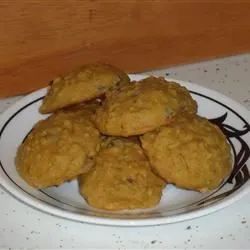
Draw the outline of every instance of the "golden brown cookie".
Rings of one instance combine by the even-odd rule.
[[[94,122],[95,116],[95,114],[97,110],[101,105],[101,99],[97,98],[90,101],[80,103],[80,104],[71,105],[71,106],[61,109],[60,111],[72,113],[70,114],[75,115],[78,113],[79,115],[83,114],[85,116],[87,115],[89,119],[93,122]]]
[[[150,77],[133,84],[127,85],[107,93],[107,97],[102,106],[97,111],[95,122],[97,127],[103,134],[117,136],[124,136],[139,135],[152,130],[162,125],[170,123],[177,114],[186,112],[193,113],[197,113],[197,104],[192,98],[187,89],[176,83],[168,82],[163,78]]]
[[[179,187],[189,189],[200,191],[204,191],[211,190],[217,187],[227,175],[229,175],[232,165],[230,147],[224,135],[217,126],[211,123],[206,119],[194,115],[192,116],[181,117],[171,124],[167,126],[163,126],[140,137],[142,145],[153,167],[161,177],[165,179],[168,183],[172,183]]]
[[[52,115],[47,119],[38,122],[18,150],[16,158],[16,166],[19,173],[26,182],[37,188],[43,188],[61,184],[66,181],[70,180],[87,171],[93,166],[93,158],[99,149],[100,143],[99,133],[90,120],[91,111],[83,109],[74,112],[66,111],[60,111]]]
[[[90,64],[82,67],[68,74],[68,75],[56,78],[49,89],[47,94],[43,101],[42,105],[40,108],[40,113],[49,113],[65,107],[95,98],[105,93],[109,89],[117,85],[122,85],[127,83],[130,81],[128,76],[120,70],[112,66],[105,64]]]
[[[79,178],[80,192],[90,205],[97,208],[109,210],[117,210],[141,208],[145,208],[152,207],[159,203],[163,189],[165,185],[164,181],[157,176],[152,172],[148,161],[139,145],[133,141],[130,141],[126,139],[120,139],[108,138],[102,145],[101,149],[96,158],[96,162],[95,167],[86,174],[80,176]]]

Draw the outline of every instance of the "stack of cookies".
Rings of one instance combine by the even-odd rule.
[[[41,188],[58,185],[76,178],[78,179],[80,193],[91,206],[101,209],[114,210],[145,208],[153,207],[160,202],[162,191],[167,184],[173,184],[180,188],[204,192],[211,190],[217,187],[230,172],[231,168],[231,158],[230,147],[225,137],[218,127],[207,120],[197,115],[197,105],[186,88],[174,82],[168,82],[163,78],[149,77],[137,82],[131,82],[127,74],[112,66],[104,64],[91,64],[82,67],[66,75],[55,79],[49,89],[40,108],[42,114],[53,113],[46,119],[38,122],[18,150],[16,158],[17,170],[25,181],[34,187]]]

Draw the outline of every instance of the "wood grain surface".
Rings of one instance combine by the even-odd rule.
[[[13,95],[30,91],[47,85],[49,81],[59,74],[66,72],[84,63],[100,61],[116,65],[130,72],[140,71],[175,64],[192,62],[204,59],[246,52],[250,50],[250,1],[238,1],[234,0],[220,1],[196,1],[140,0],[109,1],[103,0],[0,0],[0,96]]]

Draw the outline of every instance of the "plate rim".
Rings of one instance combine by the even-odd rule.
[[[250,186],[249,182],[229,196],[218,202],[208,205],[197,210],[192,211],[175,215],[171,215],[166,217],[148,218],[128,219],[104,217],[97,217],[90,215],[79,214],[72,211],[65,211],[37,199],[26,193],[9,180],[7,178],[2,168],[0,168],[0,184],[10,195],[15,197],[20,202],[40,211],[51,215],[70,220],[92,224],[115,226],[148,226],[175,223],[193,219],[213,213],[226,207],[239,200],[250,191]],[[229,101],[232,107],[233,106],[234,111],[239,112],[244,119],[250,124],[250,112],[242,105],[236,101],[219,92],[218,91],[201,86],[195,83],[166,77],[163,77],[169,81],[173,81],[187,87],[190,91],[194,91],[209,96],[209,97],[219,95],[220,97],[219,101],[227,105]],[[23,97],[4,111],[0,116],[0,129],[2,132],[5,122],[13,115],[14,115],[18,108],[23,107],[29,102],[43,96],[45,94],[47,87],[35,91]],[[128,74],[132,78],[142,79],[149,76],[145,74]]]

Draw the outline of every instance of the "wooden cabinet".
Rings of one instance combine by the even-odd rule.
[[[239,1],[235,0],[221,1],[207,1],[131,0],[34,0],[1,0],[0,8],[0,96],[6,96],[29,91],[44,86],[57,75],[70,70],[82,64],[90,62],[101,61],[116,65],[130,72],[140,71],[182,63],[187,63],[210,58],[242,53],[250,50],[250,1]]]

